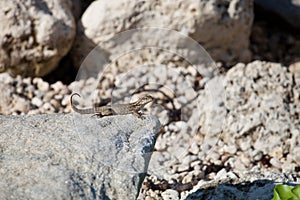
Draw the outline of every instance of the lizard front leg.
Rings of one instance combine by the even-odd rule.
[[[133,114],[139,118],[143,120],[144,119],[146,118],[141,114],[143,113],[139,113],[139,112],[135,110],[131,112],[133,113],[131,114]]]

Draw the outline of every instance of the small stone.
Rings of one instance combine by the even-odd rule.
[[[278,159],[283,157],[283,154],[282,147],[277,147],[273,148],[269,155],[272,157],[274,157],[278,158]]]
[[[65,95],[61,101],[61,105],[63,106],[67,106],[69,104],[70,100],[70,96],[69,95]]]
[[[14,79],[11,77],[13,76],[11,76],[7,73],[0,73],[0,79],[1,83],[8,84],[9,84],[13,83]]]
[[[286,161],[288,160],[286,159],[282,160],[280,160],[282,164],[282,172],[285,173],[294,173],[295,171],[295,167],[298,166],[294,163]]]
[[[187,172],[181,172],[179,173],[177,169],[177,171],[173,170],[172,174],[171,174],[167,176],[169,177],[164,179],[169,180],[169,182],[174,182],[174,180],[182,181],[182,179],[189,173]]]
[[[168,128],[169,128],[170,131],[174,132],[178,132],[179,131],[179,127],[177,127],[175,123],[171,123]]]
[[[42,106],[43,102],[40,98],[36,97],[33,97],[32,101],[31,99],[31,103],[35,106],[38,107],[38,108]]]
[[[146,195],[145,200],[156,200],[154,198],[150,196],[147,196]]]
[[[31,77],[27,77],[29,78],[25,78],[22,80],[24,84],[29,85],[31,85],[31,79],[32,81]]]
[[[220,154],[216,152],[207,151],[206,154],[207,152],[207,157],[204,159],[209,160],[212,162],[215,163],[218,161],[220,161]]]
[[[208,179],[212,180],[215,179],[216,175],[216,173],[214,172],[212,172],[207,175]]]
[[[242,155],[238,158],[242,161],[240,162],[243,162],[245,166],[249,166],[251,162],[249,156],[245,154],[240,154]]]
[[[225,168],[222,169],[218,172],[217,173],[215,178],[218,179],[223,179],[227,178],[227,172]]]
[[[187,69],[188,71],[193,77],[197,75],[198,72],[196,68],[194,67],[196,66],[189,65]]]
[[[283,168],[282,167],[282,164],[278,158],[273,157],[273,158],[270,159],[270,163],[273,164],[271,165],[279,169]]]
[[[41,92],[46,92],[48,91],[50,86],[49,87],[49,83],[44,81],[40,78],[34,78],[33,81],[33,83],[37,85],[38,90],[43,91]]]
[[[51,105],[55,108],[59,109],[61,106],[59,102],[55,99],[51,99],[50,102]]]
[[[198,154],[200,149],[199,148],[198,144],[195,142],[193,142],[190,147],[189,150],[189,152],[195,155],[197,155]]]
[[[183,165],[178,165],[177,172],[184,172],[189,170],[189,165],[185,165],[181,164]]]
[[[187,172],[189,173],[185,176],[184,177],[182,181],[182,183],[188,183],[192,181],[193,179],[193,172]]]
[[[192,170],[192,172],[195,178],[196,177],[198,179],[203,179],[205,176],[205,172],[199,169],[197,169],[195,168],[193,172]]]
[[[240,159],[236,159],[235,161],[234,159],[234,162],[232,166],[234,168],[237,170],[238,170],[242,171],[247,169],[245,165]]]
[[[59,92],[59,91],[64,89],[64,87],[65,87],[61,81],[57,81],[57,82],[51,85],[51,87],[55,92]]]
[[[43,100],[43,102],[50,102],[50,101],[53,97],[54,95],[53,90],[52,92],[48,92],[44,95]]]
[[[168,189],[166,191],[162,192],[162,195],[161,193],[163,200],[179,200],[179,194],[176,190]]]
[[[194,89],[195,88],[190,87],[184,90],[182,91],[184,91],[184,95],[187,100],[190,101],[194,99],[196,99],[194,98],[198,95],[197,94]]]
[[[290,71],[294,73],[300,73],[300,62],[296,62],[292,64],[288,67],[289,71]]]
[[[238,174],[236,174],[231,171],[227,173],[227,177],[228,177],[232,179],[237,179],[240,178],[236,175]]]
[[[13,111],[18,111],[23,113],[27,113],[28,112],[30,107],[29,102],[24,99],[25,98],[16,97],[16,101],[14,103],[13,107]]]
[[[192,162],[199,159],[198,158],[198,157],[194,155],[190,155],[186,156],[186,157],[182,159],[181,163],[185,165],[188,165],[188,167],[191,163]]]
[[[191,167],[196,168],[196,167],[200,167],[201,161],[200,160],[196,160],[196,161],[191,162],[190,166],[191,164]]]
[[[233,155],[236,153],[237,149],[235,145],[225,145],[224,148],[224,152],[227,152]]]
[[[21,87],[16,87],[16,93],[23,94],[24,89]]]
[[[54,99],[59,100],[61,100],[64,96],[61,94],[56,94],[55,96],[54,94]]]
[[[261,151],[254,151],[252,155],[253,160],[256,161],[260,161],[263,157],[263,152]]]
[[[25,92],[28,97],[29,98],[33,98],[33,94],[36,90],[34,86],[33,85],[29,85],[25,87],[24,90],[24,94]]]
[[[42,108],[46,111],[55,111],[55,110],[52,105],[48,102],[47,102],[43,104]]]
[[[250,149],[251,145],[251,138],[249,137],[245,137],[247,138],[241,138],[243,139],[239,141],[239,144],[241,145],[239,145],[242,151],[248,151],[246,150]]]

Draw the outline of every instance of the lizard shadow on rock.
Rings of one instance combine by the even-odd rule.
[[[192,193],[187,196],[186,200],[204,200],[208,199],[213,200],[221,199],[225,200],[238,199],[246,199],[253,200],[251,199],[269,200],[273,198],[275,185],[279,183],[274,181],[265,179],[262,179],[251,182],[248,181],[236,184],[223,183],[215,187],[211,187],[200,189]],[[283,184],[294,185],[289,183],[285,183]]]

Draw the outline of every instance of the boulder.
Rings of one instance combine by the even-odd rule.
[[[75,6],[68,0],[52,0],[38,1],[16,0],[9,1],[0,1],[0,27],[1,31],[0,36],[1,40],[0,45],[0,71],[2,72],[6,71],[13,75],[32,76],[44,76],[54,69],[58,64],[62,57],[66,55],[70,49],[75,36],[75,23],[72,11],[72,6]]]
[[[156,117],[146,115],[146,119],[142,120],[132,115],[114,116],[100,118],[75,114],[57,114],[45,115],[11,116],[0,116],[1,131],[0,144],[1,155],[0,170],[0,199],[136,199],[145,175],[160,125]]]
[[[164,61],[170,60],[172,58],[159,58],[163,55],[173,53],[184,57],[190,54],[183,54],[193,47],[194,43],[199,42],[209,53],[213,59],[230,63],[238,61],[249,61],[251,58],[251,53],[248,47],[253,17],[252,0],[214,1],[191,0],[169,1],[141,1],[119,0],[107,1],[103,1],[94,1],[84,13],[78,25],[78,33],[72,51],[72,56],[75,66],[79,67],[90,52],[99,44],[99,48],[95,51],[107,61],[117,59],[125,54],[130,54],[132,50],[137,49],[131,57],[127,58],[133,66],[134,57],[141,57],[145,60],[152,59],[161,64]],[[159,31],[153,34],[150,30],[146,37],[137,36],[138,28],[147,28],[150,27],[156,27]],[[149,51],[143,52],[143,49],[149,46],[159,48],[160,57],[155,50],[151,49],[152,55]],[[118,35],[119,33],[133,29],[137,29],[135,33],[130,32],[126,35]],[[175,46],[175,51],[168,52],[160,52],[169,49],[168,46]],[[90,57],[92,64],[96,65],[99,61],[92,62],[95,59],[99,59],[99,56]],[[171,31],[177,31],[183,36],[179,39],[177,34]],[[191,44],[186,36],[190,37],[195,41]],[[117,64],[121,65],[128,62],[122,60]]]

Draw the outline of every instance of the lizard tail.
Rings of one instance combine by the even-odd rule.
[[[70,100],[71,106],[74,111],[79,113],[82,114],[89,114],[93,112],[93,109],[81,109],[77,108],[74,104],[73,97],[76,96],[82,97],[77,93],[73,93],[70,98]]]

